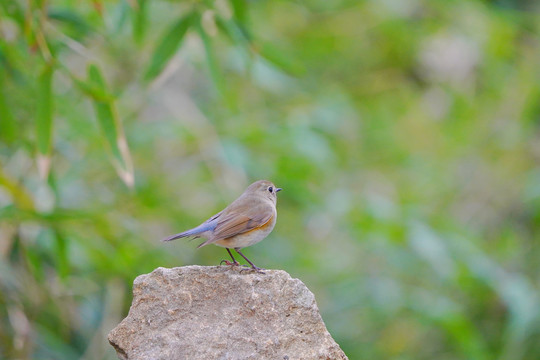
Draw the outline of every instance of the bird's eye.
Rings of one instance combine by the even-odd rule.
[[[271,187],[268,187],[268,191],[271,193],[273,193],[273,187],[269,186]]]

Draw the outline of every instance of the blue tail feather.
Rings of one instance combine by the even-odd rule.
[[[192,229],[185,231],[184,232],[172,235],[162,240],[164,242],[186,237],[195,236],[196,236],[206,231],[213,230],[216,226],[215,222],[211,221],[213,222],[206,222]]]

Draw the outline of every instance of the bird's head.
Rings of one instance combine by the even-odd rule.
[[[260,180],[253,183],[246,189],[245,194],[255,194],[263,196],[270,199],[275,203],[277,202],[277,193],[282,190],[282,189],[275,186],[271,181],[265,180]]]

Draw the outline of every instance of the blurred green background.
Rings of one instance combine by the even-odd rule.
[[[535,1],[396,0],[348,1],[261,1],[229,0],[204,1],[126,0],[122,1],[2,0],[0,8],[0,359],[116,359],[105,335],[128,313],[133,279],[159,266],[216,265],[228,256],[223,249],[209,246],[196,251],[196,242],[160,243],[161,238],[199,224],[238,196],[253,180],[268,179],[280,186],[278,226],[266,240],[244,251],[260,267],[285,270],[303,280],[314,293],[329,331],[351,359],[540,359],[540,5]]]

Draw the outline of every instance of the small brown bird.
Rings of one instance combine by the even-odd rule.
[[[262,270],[253,264],[240,250],[245,247],[258,243],[266,237],[273,229],[276,223],[277,217],[276,205],[278,192],[282,190],[269,181],[265,180],[260,180],[248,186],[244,193],[223,210],[210,218],[195,228],[171,236],[161,241],[169,241],[185,237],[191,237],[195,238],[202,237],[208,239],[197,247],[214,244],[225,248],[234,262],[224,261],[229,265],[240,265],[233,256],[230,249],[234,249],[239,254],[250,264],[252,269],[259,271]]]

